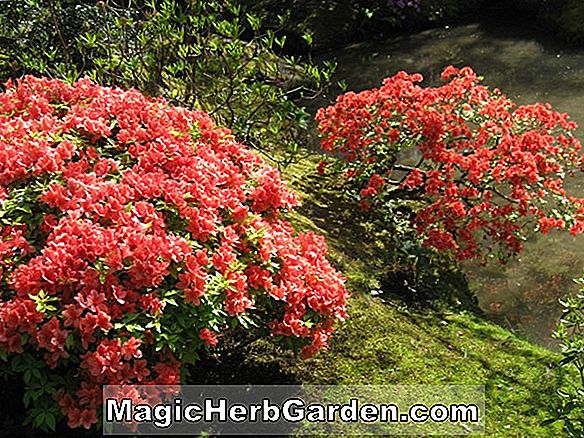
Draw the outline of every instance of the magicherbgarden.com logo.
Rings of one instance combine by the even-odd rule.
[[[420,385],[376,386],[261,386],[106,386],[104,390],[103,411],[103,429],[105,435],[144,434],[172,435],[204,433],[238,435],[336,434],[415,435],[422,434],[463,435],[484,433],[484,414],[485,406],[484,387],[459,385],[443,386]]]

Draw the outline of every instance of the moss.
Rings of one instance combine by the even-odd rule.
[[[350,303],[351,318],[336,334],[328,350],[307,361],[300,360],[291,353],[282,351],[269,340],[256,341],[228,361],[224,360],[214,369],[229,370],[227,383],[249,383],[249,368],[265,383],[342,384],[485,384],[487,398],[487,425],[488,437],[540,437],[561,436],[560,424],[543,427],[539,424],[550,416],[549,407],[554,405],[556,389],[561,381],[555,370],[556,354],[520,339],[509,332],[470,313],[416,312],[389,302],[355,293]],[[208,362],[206,372],[214,367]]]

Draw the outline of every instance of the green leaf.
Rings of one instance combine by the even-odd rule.
[[[56,429],[56,419],[55,415],[51,412],[47,412],[45,416],[45,423],[47,426],[51,431],[55,431]]]

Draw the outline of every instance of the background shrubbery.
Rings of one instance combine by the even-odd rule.
[[[463,16],[473,11],[480,4],[481,0],[328,0],[321,1],[313,0],[262,0],[258,1],[244,0],[243,4],[255,11],[269,11],[273,17],[283,10],[289,11],[289,19],[282,29],[290,38],[291,47],[297,50],[307,50],[299,36],[299,29],[310,32],[315,47],[322,49],[337,47],[347,43],[417,29]]]

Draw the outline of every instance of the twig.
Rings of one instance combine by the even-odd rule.
[[[63,33],[56,13],[55,6],[53,0],[49,0],[48,2],[52,20],[58,35],[60,41],[64,51],[65,60],[69,63],[69,50],[67,42]]]

